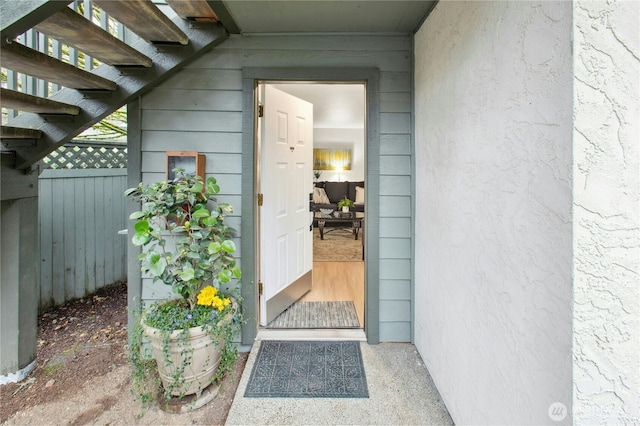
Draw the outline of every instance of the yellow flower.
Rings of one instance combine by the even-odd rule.
[[[209,306],[216,308],[219,311],[221,311],[232,302],[229,298],[217,296],[218,292],[217,288],[211,286],[207,286],[202,289],[198,295],[197,301],[198,305]]]
[[[213,298],[212,303],[211,305],[220,311],[224,310],[225,307],[230,303],[230,299],[229,298],[219,297],[217,296]]]
[[[202,289],[198,295],[197,300],[198,305],[213,306],[214,298],[217,298],[216,293],[217,295],[217,288],[211,286],[207,286]]]

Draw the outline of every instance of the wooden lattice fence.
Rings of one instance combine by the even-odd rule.
[[[84,169],[107,168],[127,168],[127,147],[126,143],[99,141],[76,141],[60,147],[45,157],[42,161],[43,168],[50,169]]]
[[[40,273],[40,299],[39,307],[41,311],[87,295],[104,286],[127,279],[127,237],[118,233],[126,227],[126,201],[123,195],[127,184],[126,145],[114,143],[94,142],[76,142],[60,148],[43,160],[43,170],[39,177]]]

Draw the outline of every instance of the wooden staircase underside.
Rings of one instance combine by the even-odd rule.
[[[152,88],[192,61],[228,38],[228,27],[233,33],[236,27],[222,1],[192,0],[167,0],[167,4],[179,15],[172,21],[149,0],[93,0],[94,4],[140,37],[130,45],[123,42],[68,7],[70,0],[0,0],[1,40],[0,50],[2,67],[63,86],[61,90],[46,98],[2,88],[0,99],[3,108],[20,110],[20,114],[2,126],[0,137],[2,153],[15,155],[15,168],[25,169],[121,107]],[[25,46],[14,39],[31,28],[101,61],[101,65],[91,71],[87,71]]]

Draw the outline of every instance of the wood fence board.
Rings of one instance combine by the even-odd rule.
[[[95,241],[104,241],[105,235],[104,229],[105,227],[105,209],[98,205],[95,210],[95,216],[94,237]],[[105,262],[98,260],[96,264],[95,277],[97,283],[105,283]],[[98,177],[94,179],[94,189],[97,199],[104,197],[104,178]],[[96,259],[104,259],[106,255],[105,244],[96,244]]]
[[[76,294],[75,289],[75,216],[74,187],[72,179],[63,181],[63,188],[64,192],[63,196],[64,202],[62,211],[64,231],[63,240],[64,247],[63,251],[64,255],[64,277],[65,299],[69,300],[74,298]]]
[[[51,261],[53,254],[53,199],[52,182],[47,180],[39,181],[39,213],[40,239],[40,306],[47,308],[53,305],[53,298],[52,275]]]
[[[84,179],[85,206],[84,206],[86,217],[91,218],[91,220],[86,220],[84,231],[87,242],[85,255],[87,282],[87,291],[91,293],[95,291],[98,287],[95,277],[96,265],[97,260],[96,255],[96,247],[98,243],[94,235],[95,224],[93,222],[93,218],[95,218],[96,200],[96,196],[93,183],[94,179]]]
[[[109,215],[109,220],[107,223],[109,227],[105,230],[107,234],[107,239],[110,243],[111,248],[108,259],[109,263],[110,277],[109,281],[113,282],[117,281],[119,276],[118,271],[118,267],[119,263],[117,259],[118,257],[116,251],[118,243],[117,235],[116,217],[122,213],[119,207],[119,201],[121,197],[116,195],[113,191],[114,184],[113,183],[114,177],[108,178],[110,191],[107,200],[109,204],[106,207],[107,214]]]
[[[86,203],[84,190],[84,181],[75,178],[72,182],[74,186],[73,197],[74,195],[74,218],[75,240],[75,252],[74,256],[75,262],[75,296],[82,295],[84,296],[86,291],[86,274],[85,265],[86,243],[85,220],[87,219],[85,213],[85,207]]]
[[[46,309],[74,298],[80,298],[114,282],[126,280],[126,238],[117,232],[126,227],[124,192],[127,178],[126,170],[99,169],[93,170],[66,170],[45,170],[40,177],[39,205],[41,258],[40,271],[40,309]]]
[[[110,244],[112,248],[111,256],[112,282],[122,281],[123,277],[122,271],[123,267],[123,259],[122,255],[126,250],[123,245],[123,237],[117,233],[122,227],[122,220],[125,216],[123,205],[124,198],[122,191],[117,191],[116,187],[120,186],[116,182],[121,178],[110,177],[110,206],[113,206],[109,209],[110,217],[110,222],[108,232]]]
[[[119,281],[121,274],[120,275],[121,261],[118,251],[120,248],[120,241],[121,239],[117,232],[119,228],[117,218],[121,218],[124,214],[121,207],[122,194],[116,194],[113,189],[115,186],[114,178],[112,176],[111,181],[111,202],[113,207],[111,210],[111,222],[109,232],[110,239],[113,248],[112,253],[112,276],[113,282]]]
[[[113,223],[113,217],[115,212],[113,210],[113,197],[110,190],[112,177],[102,177],[103,185],[103,196],[105,203],[103,210],[105,218],[104,221],[104,225],[102,228],[102,239],[106,242],[104,256],[104,272],[105,270],[104,282],[114,282],[113,251],[113,236],[114,232],[111,232]]]
[[[52,221],[52,255],[51,262],[49,266],[52,271],[52,286],[53,302],[57,305],[63,304],[66,300],[65,296],[64,273],[64,203],[64,189],[63,185],[55,185],[52,190],[52,209],[51,213]]]
[[[122,168],[106,168],[84,169],[68,169],[65,168],[61,169],[46,169],[40,174],[39,179],[41,181],[49,179],[78,179],[103,176],[127,176],[127,170]]]

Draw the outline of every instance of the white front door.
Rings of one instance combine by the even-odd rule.
[[[312,218],[309,209],[309,197],[313,190],[313,105],[266,84],[263,97],[264,115],[260,124],[261,132],[260,192],[263,196],[263,203],[260,209],[260,279],[263,285],[263,291],[260,300],[260,324],[264,326],[312,288]]]

